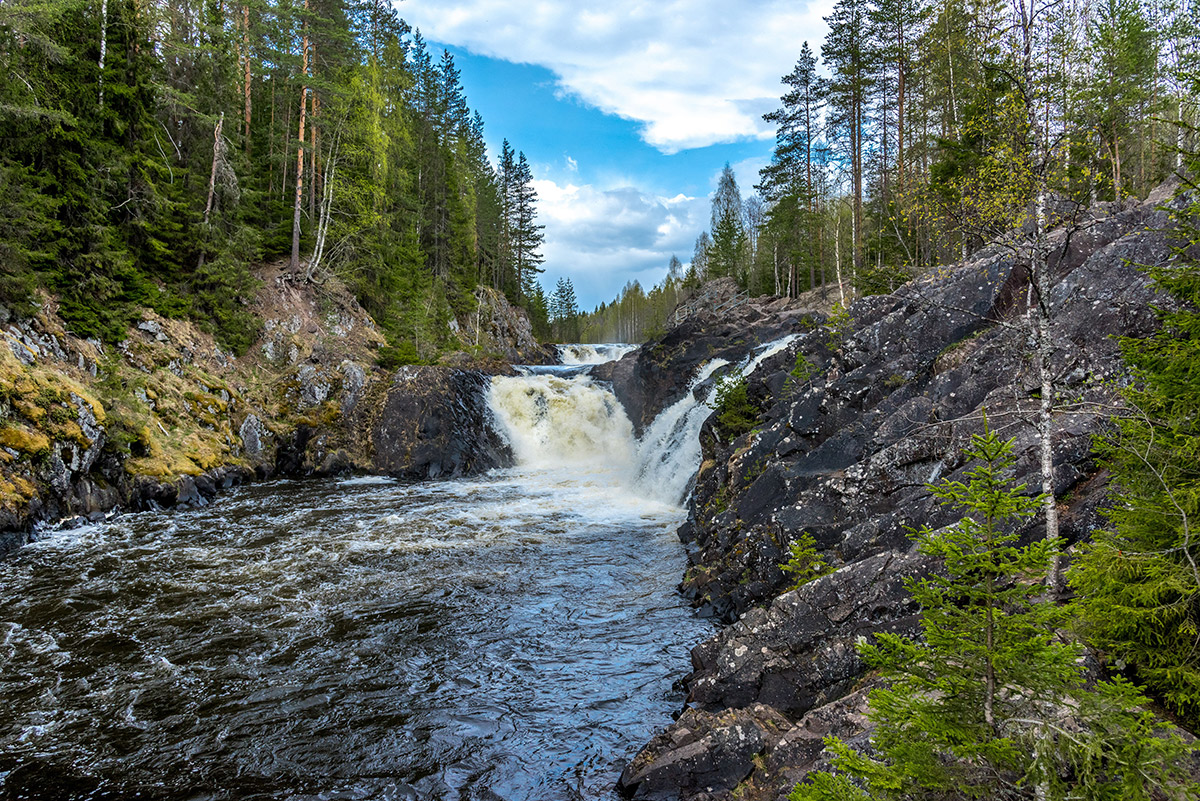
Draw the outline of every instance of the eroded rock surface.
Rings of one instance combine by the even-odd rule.
[[[1028,279],[1018,250],[997,245],[887,295],[863,298],[850,305],[846,322],[816,314],[781,319],[791,308],[734,331],[797,334],[789,349],[763,364],[748,380],[748,395],[762,411],[755,431],[723,441],[710,419],[703,432],[704,462],[680,535],[688,545],[690,566],[681,588],[702,610],[732,624],[694,649],[687,707],[681,718],[646,746],[623,775],[621,790],[635,799],[782,799],[810,769],[824,767],[821,738],[827,734],[866,743],[866,685],[854,642],[877,631],[914,632],[918,620],[903,582],[932,568],[911,546],[911,527],[947,525],[954,515],[934,502],[925,484],[964,472],[963,447],[986,425],[1015,440],[1016,478],[1032,494],[1041,486],[1035,417],[1041,393],[1027,321]],[[1053,439],[1054,481],[1064,538],[1074,544],[1100,523],[1107,478],[1092,457],[1091,440],[1102,429],[1123,373],[1117,337],[1146,335],[1155,328],[1154,291],[1136,265],[1162,262],[1170,253],[1161,206],[1171,195],[1165,188],[1143,203],[1105,204],[1051,234],[1054,286],[1050,299],[1056,396]],[[630,375],[688,373],[706,347],[703,334],[684,325],[642,349],[639,360],[659,354],[662,362],[622,366]],[[790,544],[807,532],[834,571],[783,595],[788,579],[781,570]],[[760,749],[750,761],[728,746],[730,720],[753,736]],[[1035,521],[1021,535],[1041,536]]]

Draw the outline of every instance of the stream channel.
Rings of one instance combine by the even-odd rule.
[[[497,428],[513,447],[518,466],[463,480],[409,483],[378,477],[273,482],[235,489],[204,508],[124,515],[107,524],[54,532],[0,561],[0,799],[610,799],[620,769],[684,702],[672,683],[688,672],[688,649],[712,631],[675,593],[686,559],[674,532],[699,459],[698,430],[709,409],[691,393],[663,412],[639,442],[614,395],[587,377],[587,363],[622,354],[620,349],[565,350],[566,364],[493,380],[489,400]],[[710,363],[692,382],[696,385],[723,364]],[[747,373],[776,343],[739,367]]]

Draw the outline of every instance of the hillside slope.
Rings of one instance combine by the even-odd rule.
[[[791,316],[794,343],[751,376],[747,393],[762,411],[753,431],[723,442],[711,417],[702,434],[705,458],[681,536],[688,544],[690,565],[681,588],[702,610],[735,622],[693,650],[688,702],[679,720],[648,745],[623,773],[622,791],[636,799],[771,799],[783,797],[821,759],[822,737],[832,733],[851,741],[866,737],[864,670],[854,642],[876,631],[913,632],[918,613],[902,583],[930,569],[926,558],[914,553],[907,532],[916,525],[942,526],[952,520],[924,487],[929,482],[963,473],[963,445],[987,423],[1016,442],[1017,481],[1038,487],[1038,438],[1033,425],[1040,392],[1025,323],[1027,272],[1011,248],[996,246],[888,295],[863,298],[849,307],[849,319]],[[1107,478],[1092,457],[1091,441],[1104,425],[1124,375],[1116,337],[1145,335],[1155,327],[1154,292],[1135,265],[1160,262],[1169,254],[1161,205],[1171,197],[1165,187],[1145,201],[1098,205],[1076,226],[1052,232],[1055,285],[1051,299],[1055,364],[1054,481],[1065,539],[1073,545],[1098,524]],[[807,532],[834,571],[790,592],[782,569],[789,546]],[[702,319],[691,323],[688,340],[718,328],[775,334],[788,323],[759,309],[739,312],[745,319]],[[810,366],[807,380],[788,379],[798,360]],[[687,376],[696,365],[683,359],[664,368]],[[1040,536],[1036,522],[1025,533]]]
[[[55,298],[41,294],[35,317],[21,319],[0,308],[0,553],[28,540],[36,524],[97,520],[116,510],[204,502],[219,489],[256,477],[308,475],[357,470],[420,478],[476,472],[507,462],[509,454],[485,423],[481,389],[488,373],[507,370],[507,361],[545,359],[526,318],[492,290],[479,288],[477,311],[457,326],[464,350],[441,366],[412,366],[389,372],[376,366],[376,353],[385,341],[371,317],[336,280],[320,285],[294,280],[280,263],[257,269],[260,288],[248,305],[261,324],[258,339],[239,359],[190,322],[166,319],[147,310],[115,348],[74,336],[58,316]]]

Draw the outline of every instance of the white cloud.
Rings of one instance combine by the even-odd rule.
[[[538,194],[539,222],[555,233],[543,246],[546,270],[545,281],[551,288],[559,276],[570,277],[583,306],[589,309],[600,302],[612,300],[629,280],[637,280],[648,288],[664,276],[672,253],[687,261],[696,233],[707,224],[709,198],[681,195],[670,198],[657,197],[632,186],[619,186],[607,189],[540,179],[533,184]]]
[[[816,49],[827,30],[822,18],[829,13],[833,0],[752,0],[731,5],[727,0],[664,0],[656,4],[635,0],[588,1],[576,3],[524,0],[408,0],[399,7],[402,16],[432,40],[462,46],[483,55],[546,67],[558,76],[561,88],[605,112],[642,123],[642,139],[666,153],[749,138],[766,139],[773,133],[760,116],[775,107],[782,90],[779,78],[791,69],[805,39]]]

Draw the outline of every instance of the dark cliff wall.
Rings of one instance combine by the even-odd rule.
[[[681,588],[702,610],[736,622],[694,649],[687,710],[680,719],[644,749],[622,777],[622,790],[638,799],[772,799],[782,797],[812,766],[821,764],[822,736],[832,733],[851,740],[865,736],[863,667],[855,652],[855,639],[882,630],[911,631],[917,618],[902,581],[931,567],[911,550],[908,527],[952,522],[924,485],[964,470],[963,447],[985,424],[1016,440],[1017,481],[1040,486],[1036,414],[1040,388],[1026,322],[1026,269],[1012,247],[996,246],[890,294],[855,301],[843,328],[819,318],[778,321],[799,336],[790,348],[762,366],[749,380],[749,395],[763,410],[756,429],[728,443],[720,440],[710,421],[702,434],[705,459],[681,537],[688,543],[690,567]],[[1091,443],[1110,412],[1116,383],[1125,379],[1116,337],[1144,335],[1154,327],[1153,291],[1135,265],[1160,262],[1169,252],[1160,205],[1171,196],[1164,188],[1145,202],[1094,208],[1078,225],[1053,232],[1055,283],[1051,299],[1057,408],[1054,415],[1054,485],[1065,539],[1074,544],[1098,524],[1106,477],[1092,458]],[[836,571],[788,593],[781,566],[790,543],[807,532]],[[799,353],[813,366],[809,381],[787,382]],[[689,354],[694,334],[677,330],[673,354]],[[753,338],[757,329],[744,322],[734,328]],[[769,314],[759,329],[775,335]],[[678,371],[690,369],[687,356],[680,357]],[[1040,536],[1035,522],[1026,534]]]

